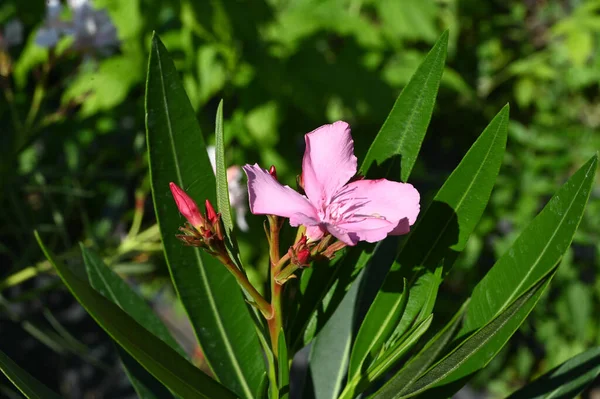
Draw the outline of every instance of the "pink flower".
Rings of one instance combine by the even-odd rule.
[[[370,180],[351,180],[357,173],[357,159],[354,155],[353,142],[348,124],[341,120],[332,124],[323,126],[305,135],[306,148],[302,168],[302,180],[306,196],[300,194],[289,187],[281,185],[274,177],[256,164],[243,166],[248,178],[248,186],[250,209],[253,214],[270,214],[288,218],[292,226],[306,225],[306,234],[311,241],[319,240],[327,232],[348,245],[356,245],[358,241],[377,242],[389,235],[397,235],[406,234],[415,221],[420,209],[418,191],[410,184],[395,182],[384,179]]]

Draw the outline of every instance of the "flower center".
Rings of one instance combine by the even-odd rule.
[[[367,219],[386,219],[378,213],[364,214],[364,206],[369,202],[369,198],[359,197],[355,197],[348,195],[350,191],[345,187],[333,196],[329,202],[324,204],[322,208],[318,212],[320,219],[325,222],[333,224],[348,223],[354,223],[361,222]]]

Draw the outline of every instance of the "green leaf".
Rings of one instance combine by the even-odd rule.
[[[0,350],[0,369],[4,374],[27,399],[60,399],[62,398],[20,367],[14,362],[4,353]]]
[[[233,220],[231,215],[229,194],[227,176],[227,169],[225,161],[224,152],[223,108],[223,100],[221,100],[218,106],[215,124],[216,148],[215,154],[216,166],[216,186],[217,204],[226,233],[229,234],[233,231]]]
[[[506,310],[515,299],[531,291],[532,286],[538,287],[541,280],[548,284],[546,276],[553,275],[552,271],[570,244],[581,218],[591,190],[597,164],[597,156],[594,156],[567,181],[538,215],[521,234],[508,251],[504,254],[476,287],[471,298],[464,325],[458,335],[462,337],[484,330]],[[521,323],[516,324],[516,318],[500,333],[496,333],[494,339],[489,339],[475,352],[446,371],[443,377],[436,380],[437,385],[446,385],[444,396],[458,388],[462,381],[485,366],[501,349]],[[414,387],[419,386],[418,380]]]
[[[257,390],[256,395],[255,394],[256,399],[268,399],[269,391],[269,381],[268,374],[265,372],[262,377],[261,382]]]
[[[218,209],[221,214],[221,218],[224,228],[224,233],[226,240],[226,246],[233,260],[237,262],[238,268],[242,266],[239,257],[239,251],[233,230],[233,219],[231,213],[227,174],[227,168],[225,160],[224,136],[223,123],[223,102],[221,99],[217,111],[215,126],[216,146],[215,150],[216,176],[216,192]]]
[[[521,296],[497,317],[464,340],[460,345],[427,371],[407,389],[405,390],[404,381],[394,378],[387,383],[374,395],[373,399],[396,399],[410,397],[443,383],[448,383],[448,379],[455,374],[455,370],[467,367],[474,362],[478,363],[484,358],[488,363],[518,328],[536,304],[544,290],[549,284],[553,274],[548,276],[535,286]],[[437,391],[429,391],[427,396],[436,397],[450,397],[458,386],[450,386],[452,392],[444,391],[444,386]],[[469,374],[461,376],[465,377]]]
[[[174,398],[173,394],[155,378],[149,373],[132,357],[120,346],[116,345],[124,370],[134,389],[139,399],[151,399]]]
[[[150,333],[120,308],[79,278],[62,263],[57,262],[55,258],[45,246],[37,232],[34,233],[40,247],[48,260],[56,270],[64,283],[76,299],[106,332],[137,361],[148,371],[174,393],[185,399],[190,398],[200,398],[215,399],[235,398],[239,397],[205,374],[182,357],[168,345]]]
[[[289,366],[289,360],[287,346],[285,339],[285,334],[282,328],[279,334],[278,341],[278,358],[277,362],[278,366],[278,372],[279,394],[279,399],[288,399],[290,395]]]
[[[406,279],[404,279],[402,293],[401,295],[395,295],[395,301],[390,308],[386,317],[383,321],[382,325],[370,323],[362,323],[354,343],[351,354],[348,372],[349,380],[364,372],[363,365],[368,366],[375,359],[386,342],[391,336],[405,309],[408,297],[408,288]],[[375,312],[376,308],[370,308],[368,312]],[[369,319],[369,314],[367,313],[366,319]]]
[[[332,260],[326,262],[322,261],[314,262],[312,266],[304,270],[300,277],[299,289],[301,293],[295,313],[289,317],[293,322],[288,342],[294,350],[298,350],[308,344],[324,326],[344,297],[357,276],[370,258],[372,253],[356,251],[352,251],[352,255],[361,255],[359,259],[348,257],[348,250],[344,250]]]
[[[478,284],[474,289],[465,322],[460,334],[464,334],[478,329],[505,309],[509,304],[543,277],[557,264],[564,253],[569,247],[581,219],[591,191],[597,164],[597,156],[594,156],[584,165],[561,187],[544,208],[520,235],[510,248]]]
[[[130,315],[135,321],[164,342],[183,357],[187,357],[186,353],[172,336],[168,329],[143,298],[138,295],[127,283],[109,268],[95,252],[80,245],[90,284],[95,289]]]
[[[81,245],[81,249],[89,280],[92,287],[129,314],[138,323],[179,353],[182,357],[187,358],[186,353],[173,338],[169,331],[147,303],[136,293],[131,289],[129,285],[104,264],[102,260],[97,254]],[[138,395],[143,398],[163,398],[169,396],[169,392],[149,374],[123,350],[119,347],[120,355],[128,375]]]
[[[146,95],[147,135],[152,190],[158,223],[161,230],[166,258],[174,285],[185,309],[208,362],[217,377],[222,383],[242,397],[251,398],[258,387],[265,368],[255,328],[241,291],[233,276],[216,260],[197,248],[186,247],[176,239],[175,235],[183,221],[168,190],[168,185],[171,180],[184,189],[191,197],[201,201],[208,199],[215,204],[216,182],[199,126],[192,108],[179,80],[177,71],[163,44],[154,36],[149,63]]]
[[[508,120],[508,105],[501,110],[484,131],[439,191],[430,205],[406,240],[368,312],[363,324],[375,325],[374,334],[379,330],[389,330],[390,324],[394,321],[395,335],[402,335],[410,326],[423,320],[431,313],[435,301],[443,270],[449,269],[459,252],[463,250],[469,237],[480,218],[487,203],[502,161],[506,143]],[[405,279],[409,281],[408,303],[399,324],[389,317],[405,292],[401,288]]]
[[[346,371],[352,337],[352,328],[360,283],[363,273],[361,273],[340,304],[336,311],[314,339],[309,357],[310,376],[313,382],[315,399],[335,399],[341,389]]]
[[[434,315],[430,315],[429,317],[417,325],[407,333],[405,338],[394,345],[379,358],[367,369],[360,374],[356,374],[348,383],[342,394],[340,395],[339,399],[350,399],[356,397],[357,394],[363,391],[374,381],[380,377],[401,358],[405,356],[408,351],[416,344],[419,339],[427,330],[431,324]]]
[[[383,353],[383,355],[374,362],[369,368],[367,373],[369,377],[369,381],[372,381],[381,376],[409,351],[417,342],[420,337],[425,334],[432,322],[433,318],[433,314],[430,314],[427,318],[418,324],[409,331],[404,339],[400,340]]]
[[[389,384],[399,387],[397,394],[401,394],[407,391],[410,386],[417,380],[438,357],[451,341],[457,331],[466,311],[469,302],[467,301],[456,314],[424,347],[420,352],[416,355],[389,380]]]
[[[568,399],[576,397],[593,381],[600,375],[600,347],[595,347],[581,353],[566,361],[552,370],[539,377],[531,383],[511,395],[508,399]]]
[[[407,181],[416,160],[432,114],[438,89],[443,73],[447,51],[448,37],[448,31],[445,31],[436,43],[400,94],[380,131],[370,147],[360,169],[365,174],[374,162],[380,165],[391,157],[399,155],[401,159],[401,181]]]

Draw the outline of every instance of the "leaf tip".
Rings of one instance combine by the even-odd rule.
[[[437,41],[434,46],[434,48],[438,48],[439,50],[443,50],[444,52],[448,52],[447,51],[449,36],[449,31],[447,28],[441,35]]]
[[[165,49],[165,47],[160,38],[160,37],[156,31],[152,31],[151,44],[152,48],[155,52],[160,50]]]
[[[594,175],[597,167],[598,159],[599,156],[597,151],[590,159],[588,162],[589,164],[589,170],[593,171]]]
[[[45,246],[40,235],[38,230],[36,228],[33,232],[35,238],[40,248],[44,253]]]

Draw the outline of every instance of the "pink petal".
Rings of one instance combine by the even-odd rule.
[[[331,225],[327,225],[327,230],[335,237],[349,246],[353,246],[357,244],[359,240],[359,238],[356,233],[352,233],[338,227]]]
[[[358,240],[372,242],[380,241],[388,235],[398,235],[407,233],[419,214],[420,208],[419,202],[420,196],[417,190],[410,184],[395,182],[384,179],[376,180],[359,180],[346,185],[336,197],[333,202],[341,204],[345,219],[335,224],[338,229],[351,233],[355,233]]]
[[[326,231],[325,232],[324,228],[319,224],[315,225],[309,225],[306,227],[306,231],[305,233],[307,237],[311,242],[315,242],[321,239],[324,235]]]
[[[302,178],[305,192],[312,203],[319,209],[329,202],[333,195],[357,173],[357,159],[354,155],[354,148],[349,125],[345,122],[339,121],[332,124],[324,125],[305,135],[306,147],[303,160],[302,171]]]
[[[292,189],[288,186],[283,186],[276,180],[265,170],[255,164],[243,166],[243,168],[248,178],[248,188],[250,209],[253,214],[269,214],[283,217],[290,218],[290,224],[294,226],[307,223],[316,224],[317,216],[316,211],[307,198]]]

